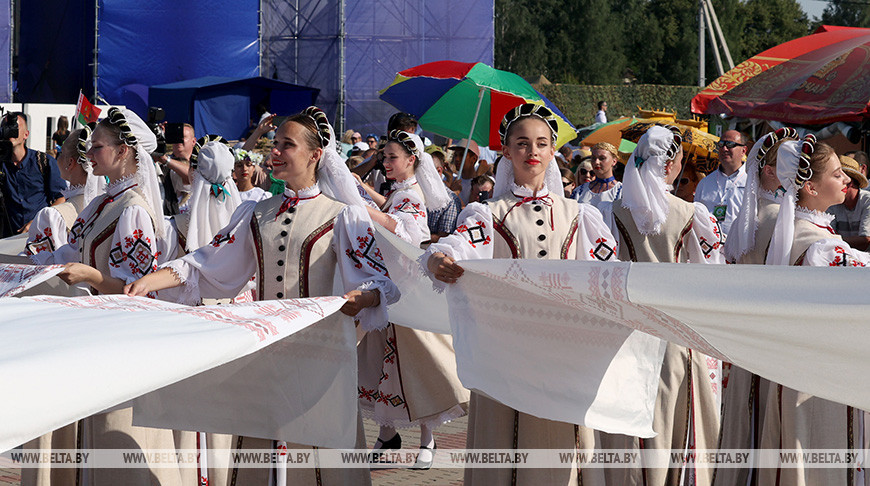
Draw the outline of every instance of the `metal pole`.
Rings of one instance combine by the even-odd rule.
[[[715,32],[714,31],[709,10],[710,6],[706,0],[701,0],[703,7],[707,29],[713,51],[714,58],[717,66],[719,76],[723,76],[724,71]]]
[[[724,53],[729,69],[733,69],[734,63],[728,47],[727,42],[721,29],[718,19],[718,17],[712,4],[709,0],[708,5],[709,12],[712,17],[713,24],[719,36]]]
[[[263,0],[258,1],[258,76],[263,76]]]
[[[468,138],[467,139],[465,149],[463,152],[463,156],[459,170],[459,177],[461,178],[469,147],[479,115],[479,113],[486,88],[481,87],[479,90],[479,98],[478,103],[472,123]]]
[[[705,22],[704,10],[702,1],[699,1],[699,9],[698,13],[699,27],[698,35],[699,49],[699,76],[698,85],[702,87],[706,86],[705,75],[705,42],[704,38]]]
[[[339,127],[336,133],[342,133],[345,129],[346,117],[346,105],[345,54],[346,21],[345,14],[345,0],[339,0],[339,100],[337,125]]]
[[[94,46],[93,55],[93,88],[94,92],[93,94],[95,104],[98,93],[98,84],[99,72],[98,68],[99,56],[98,57],[99,52],[98,48],[99,42],[99,0],[94,0],[95,10]]]
[[[299,84],[299,75],[298,77],[299,69],[298,63],[299,53],[299,49],[298,45],[300,41],[299,34],[299,20],[300,16],[299,11],[299,0],[295,0],[294,29],[293,35],[294,51],[294,84]]]

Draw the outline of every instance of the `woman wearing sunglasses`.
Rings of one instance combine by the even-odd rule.
[[[616,147],[606,142],[596,143],[592,148],[592,155],[591,164],[595,178],[579,187],[576,192],[575,197],[577,201],[599,207],[602,202],[612,202],[621,195],[622,183],[616,180],[614,173],[614,168],[618,162],[618,153]]]

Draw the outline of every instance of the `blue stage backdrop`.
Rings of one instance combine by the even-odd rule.
[[[166,122],[192,122],[195,128],[196,137],[201,137],[207,134],[219,134],[230,139],[238,139],[245,135],[252,123],[257,121],[255,107],[260,103],[277,113],[284,114],[296,113],[316,103],[319,90],[260,77],[244,79],[236,79],[211,76],[173,83],[151,86],[149,93],[149,105],[164,108]]]
[[[0,83],[0,102],[12,102],[12,88],[13,90],[11,75],[6,73],[11,73],[10,47],[12,38],[12,23],[11,0],[0,0],[0,71],[3,77]]]
[[[40,0],[36,1],[20,1],[17,92],[17,101],[28,103],[76,103],[80,89],[90,96],[93,90],[94,0]],[[8,66],[8,39],[4,30],[0,34],[3,44],[0,48],[0,65]],[[7,29],[11,18],[4,15],[0,29]],[[9,0],[3,0],[0,8],[8,9]]]
[[[122,103],[133,94],[142,92],[138,85],[152,86],[207,76],[238,78],[259,76],[259,43],[258,38],[259,0],[212,0],[208,2],[189,0],[98,0],[100,4],[99,23],[98,91],[109,103]]]
[[[345,13],[345,129],[352,128],[360,132],[381,134],[385,131],[388,118],[395,110],[378,98],[378,91],[390,84],[397,72],[416,65],[444,59],[492,64],[494,39],[493,14],[493,0],[346,0]],[[263,0],[262,75],[294,83],[321,88],[319,102],[332,121],[337,118],[340,93],[339,18],[338,1]]]

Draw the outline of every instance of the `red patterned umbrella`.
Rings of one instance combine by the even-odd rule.
[[[692,111],[698,113],[717,114],[721,113],[742,117],[783,121],[787,123],[816,125],[844,121],[860,121],[870,117],[870,29],[829,27],[824,25],[814,34],[794,40],[768,50],[742,63],[712,83],[692,100]]]

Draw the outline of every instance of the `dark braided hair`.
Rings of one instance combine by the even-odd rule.
[[[801,148],[799,156],[798,167],[795,178],[796,187],[799,189],[803,187],[805,183],[813,177],[812,160],[815,156],[817,139],[813,134],[808,134],[801,143]],[[817,156],[815,161],[819,162]]]
[[[198,162],[198,154],[205,145],[210,142],[219,142],[229,146],[229,142],[220,135],[209,134],[202,137],[196,141],[189,160],[190,168],[192,169],[196,169]]]
[[[96,126],[96,122],[92,122],[82,127],[78,132],[78,135],[75,146],[77,159],[77,163],[85,167],[89,164],[89,160],[86,154],[88,150],[87,143],[93,132]]]
[[[758,163],[758,170],[760,175],[763,168],[770,163],[775,160],[776,152],[773,148],[778,146],[780,142],[788,139],[795,140],[800,140],[799,135],[795,129],[788,127],[783,127],[775,131],[765,139],[757,154],[756,158]]]
[[[99,125],[109,130],[118,137],[121,143],[133,148],[137,148],[138,142],[122,111],[116,107],[109,108],[107,117],[100,122]]]
[[[314,120],[317,130],[317,134],[320,141],[320,148],[326,148],[331,137],[331,129],[326,114],[319,108],[315,106],[311,106],[303,110],[302,114],[308,116]]]
[[[551,130],[553,144],[557,141],[558,127],[557,119],[553,112],[546,107],[542,105],[531,103],[525,103],[514,108],[505,114],[499,128],[499,133],[502,145],[505,145],[510,134],[512,124],[520,119],[530,117],[536,117],[544,121],[548,125]]]
[[[405,150],[407,154],[415,156],[414,169],[418,168],[420,161],[420,156],[417,152],[417,148],[415,143],[411,136],[408,132],[401,130],[393,130],[388,134],[387,143],[394,142],[400,145]]]

